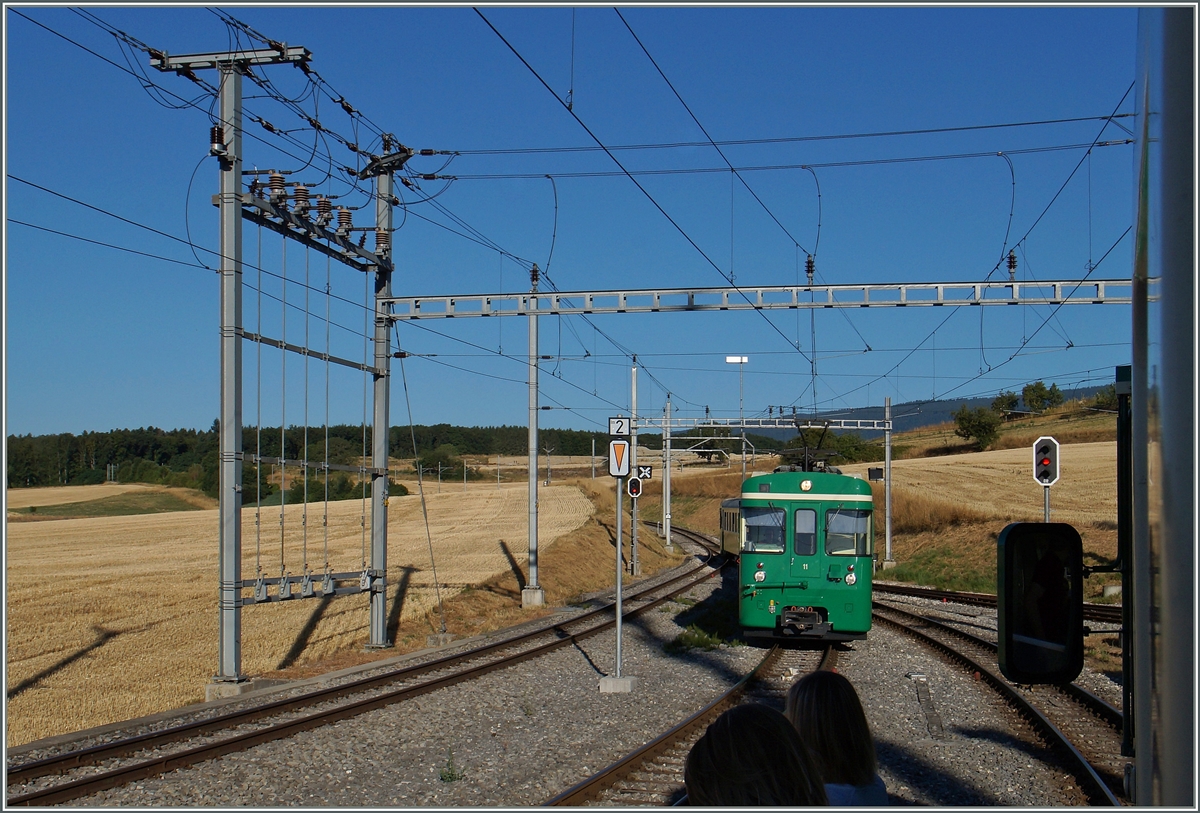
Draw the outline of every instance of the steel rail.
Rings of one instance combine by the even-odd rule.
[[[622,780],[644,763],[668,751],[730,707],[737,705],[747,686],[775,663],[783,649],[777,644],[770,649],[756,667],[725,693],[668,731],[589,777],[545,802],[542,806],[579,806],[598,800],[602,793]],[[818,670],[831,670],[837,667],[837,650],[830,643],[825,649]]]
[[[884,623],[926,643],[933,648],[963,663],[970,669],[975,671],[1024,717],[1032,722],[1034,726],[1051,745],[1058,748],[1070,764],[1072,771],[1093,804],[1120,807],[1121,803],[1095,769],[1059,728],[1042,712],[990,668],[964,653],[935,638],[903,622],[873,611],[873,617]]]
[[[51,774],[246,723],[456,665],[523,644],[539,636],[556,633],[559,637],[545,644],[460,672],[226,739],[9,798],[8,805],[37,805],[54,804],[250,747],[324,725],[514,665],[602,632],[615,624],[615,618],[575,633],[562,629],[610,612],[613,608],[611,601],[568,621],[451,656],[257,707],[41,760],[7,770],[8,784],[15,784]],[[697,566],[656,584],[643,586],[626,600],[636,600],[645,595],[690,580],[654,600],[630,609],[623,617],[632,618],[689,589],[712,575],[713,568],[700,572],[716,559],[716,571],[726,564],[715,555]]]
[[[897,594],[930,599],[943,599],[965,604],[993,607],[997,607],[997,596],[993,594],[939,590],[930,588],[874,582],[873,587],[876,592]],[[1083,606],[1085,620],[1119,624],[1123,621],[1121,605],[1110,605],[1085,602]]]
[[[1075,701],[1100,718],[1119,732],[1123,725],[1123,715],[1121,711],[1088,690],[1074,683],[1055,684],[1054,688],[1068,695]],[[890,612],[898,613],[934,626],[943,631],[963,638],[978,646],[994,653],[999,650],[996,643],[955,627],[933,618],[887,604],[874,603]]]

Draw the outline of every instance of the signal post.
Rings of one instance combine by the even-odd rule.
[[[1037,439],[1033,446],[1034,457],[1033,461],[1034,465],[1033,472],[1034,479],[1044,486],[1044,522],[1050,523],[1050,487],[1060,479],[1059,464],[1059,443],[1052,437],[1044,436]]]
[[[601,693],[631,693],[636,683],[636,677],[621,675],[622,656],[622,606],[623,572],[622,554],[623,538],[622,524],[623,502],[622,492],[635,478],[630,478],[631,464],[630,430],[632,422],[628,417],[609,418],[609,433],[612,438],[609,445],[609,474],[616,480],[616,522],[615,609],[616,655],[615,674],[601,677],[599,689]],[[640,480],[636,488],[640,494]]]

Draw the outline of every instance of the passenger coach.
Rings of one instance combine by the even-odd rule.
[[[740,498],[723,501],[721,509],[722,548],[739,558],[739,619],[746,637],[839,640],[863,639],[871,627],[871,588],[873,569],[873,505],[870,484],[857,478],[825,472],[788,471],[784,466],[771,474],[749,477],[743,484]]]

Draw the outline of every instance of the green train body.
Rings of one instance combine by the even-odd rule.
[[[871,625],[871,599],[874,552],[873,506],[870,485],[861,479],[825,472],[778,471],[745,479],[740,498],[724,500],[721,507],[722,548],[739,558],[739,619],[745,636],[784,639],[852,640],[864,638]]]

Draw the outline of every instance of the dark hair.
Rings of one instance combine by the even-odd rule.
[[[795,727],[804,743],[809,746],[826,783],[864,785],[871,783],[877,770],[875,750],[869,727],[860,701],[851,683],[843,676],[831,671],[816,671],[804,676],[790,687],[786,699],[785,714]]]
[[[794,728],[781,713],[758,703],[746,703],[727,710],[709,726],[703,736],[693,745],[685,764],[684,778],[690,805],[709,806],[811,806],[828,804],[823,783],[811,755]]]

